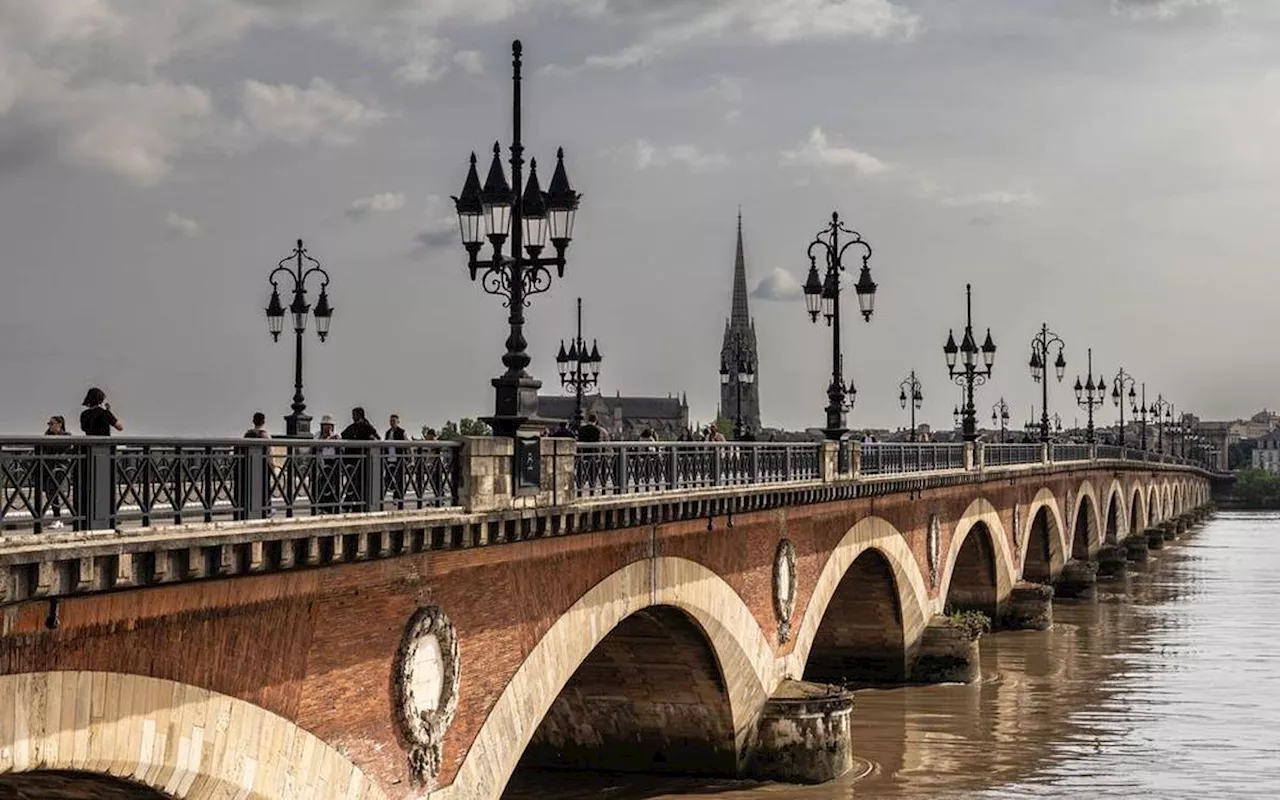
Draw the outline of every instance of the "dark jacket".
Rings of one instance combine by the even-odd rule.
[[[348,425],[341,433],[340,438],[344,440],[371,441],[379,440],[379,436],[375,428],[365,418]]]
[[[388,441],[402,441],[406,440],[406,430],[402,427],[397,428],[388,428],[383,438]]]

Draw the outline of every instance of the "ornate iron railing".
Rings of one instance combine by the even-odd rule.
[[[1050,445],[1050,459],[1055,462],[1086,461],[1091,459],[1090,445],[1075,443],[1059,443],[1055,442]]]
[[[0,442],[0,524],[4,529],[33,528],[37,532],[62,525],[77,529],[253,519],[453,506],[458,504],[460,446],[450,442],[371,442],[276,440],[183,440],[70,437],[31,437]]]
[[[1128,457],[1128,448],[1115,445],[1098,444],[1095,449],[1096,457],[1100,459],[1123,459]]]
[[[868,475],[898,474],[959,469],[965,469],[965,443],[862,443],[860,473]]]
[[[578,443],[575,461],[575,487],[578,497],[586,497],[741,485],[813,480],[820,479],[821,444],[815,443],[618,442],[614,443]]]
[[[995,467],[1042,463],[1043,450],[1042,445],[1037,443],[990,443],[983,446],[983,467]]]

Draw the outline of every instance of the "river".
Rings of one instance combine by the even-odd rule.
[[[1123,578],[1102,581],[1095,601],[1055,601],[1055,623],[1051,631],[991,634],[981,641],[982,678],[978,683],[859,691],[854,712],[855,753],[861,762],[855,772],[827,785],[804,787],[739,781],[561,773],[518,773],[503,798],[646,800],[707,797],[723,800],[843,800],[847,798],[1243,798],[1280,796],[1280,640],[1274,615],[1280,608],[1280,513],[1225,512],[1166,548]]]

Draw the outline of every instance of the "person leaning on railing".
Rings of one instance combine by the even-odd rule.
[[[50,529],[60,529],[64,526],[61,520],[61,496],[70,468],[70,460],[65,458],[49,458],[57,455],[68,455],[73,451],[70,445],[49,445],[38,448],[36,463],[36,470],[44,496],[44,505],[51,510],[53,520]],[[50,416],[45,433],[46,436],[69,436],[70,434],[65,428],[65,420],[61,415]],[[38,509],[34,515],[38,518],[43,516],[43,509]]]
[[[112,412],[110,404],[106,399],[104,391],[97,387],[92,387],[87,392],[82,404],[85,408],[80,417],[80,422],[83,433],[89,436],[109,436],[113,428],[117,431],[124,431],[123,424]]]

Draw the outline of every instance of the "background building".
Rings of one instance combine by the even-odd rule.
[[[749,363],[756,377],[751,383],[740,384],[735,381],[720,385],[719,415],[728,419],[734,419],[738,413],[739,392],[741,396],[742,427],[747,431],[757,433],[761,432],[761,421],[759,397],[759,366],[756,333],[749,311],[741,212],[738,221],[736,251],[732,284],[731,315],[726,321],[717,373],[718,382],[721,367],[726,367],[732,372],[736,370],[736,354],[742,354]]]
[[[689,424],[689,412],[686,396],[682,393],[680,397],[634,397],[591,395],[583,398],[584,419],[594,413],[601,427],[605,429],[612,440],[635,441],[646,427],[652,428],[660,440],[676,440]],[[538,413],[541,418],[568,422],[573,418],[575,398],[571,396],[540,395],[538,399]]]

